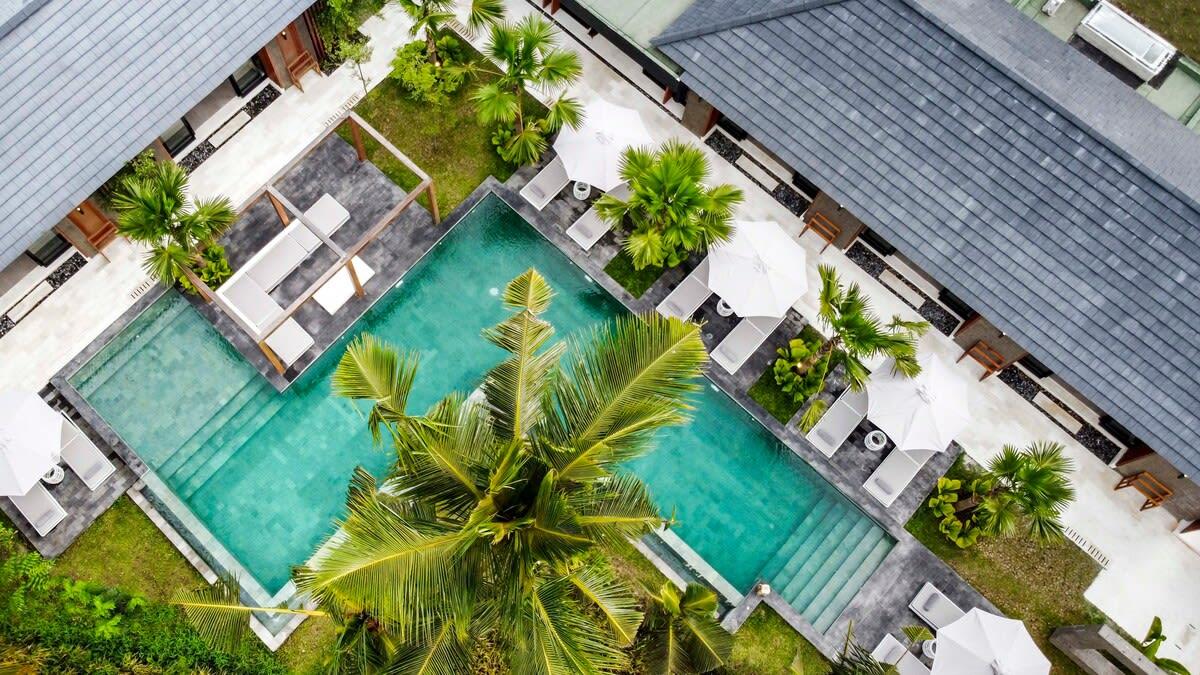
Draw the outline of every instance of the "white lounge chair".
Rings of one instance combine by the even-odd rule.
[[[330,314],[334,314],[348,301],[355,295],[355,288],[349,272],[344,267],[313,294],[313,298],[319,304]],[[365,285],[374,275],[375,271],[356,255],[353,259],[354,270],[361,285]]]
[[[315,343],[313,339],[294,319],[289,317],[270,335],[266,337],[265,343],[282,363],[286,366],[292,365],[312,347]]]
[[[542,210],[567,184],[569,180],[563,161],[557,156],[520,190],[520,195],[538,210]]]
[[[567,235],[584,249],[588,250],[608,232],[611,227],[610,223],[600,218],[594,204],[581,215],[566,231]],[[627,184],[623,183],[607,193],[619,199],[626,199],[630,193]]]
[[[891,506],[934,453],[930,450],[913,450],[909,451],[893,450],[876,469],[864,484],[864,488],[877,499],[886,506]]]
[[[865,390],[857,392],[847,388],[828,409],[813,428],[806,434],[806,438],[827,457],[832,457],[866,416],[868,398]]]
[[[960,608],[939,589],[930,582],[926,582],[909,604],[909,608],[923,621],[936,631],[952,623],[965,615],[964,611]]]
[[[708,288],[707,284],[709,261],[707,257],[659,303],[656,309],[662,316],[689,319],[711,295],[712,291]]]
[[[281,235],[275,237],[246,264],[244,274],[255,282],[259,287],[268,292],[277,286],[308,257],[310,253],[320,245],[320,240],[297,221],[286,227]]]
[[[87,436],[83,434],[75,424],[65,417],[63,417],[61,458],[84,483],[89,489],[94,491],[116,472],[116,468],[112,463]]]
[[[889,633],[885,635],[876,648],[871,652],[871,656],[877,661],[883,664],[894,665],[898,675],[930,675],[931,671],[920,659],[908,650],[899,640]]]
[[[711,358],[729,373],[735,373],[755,352],[769,336],[783,322],[783,317],[747,317],[742,320],[711,353]]]
[[[284,311],[254,279],[245,275],[235,276],[220,286],[216,292],[233,308],[242,319],[257,331],[260,330]]]
[[[67,512],[54,498],[48,491],[41,482],[35,484],[28,494],[8,497],[40,536],[45,536],[56,526],[66,518]]]

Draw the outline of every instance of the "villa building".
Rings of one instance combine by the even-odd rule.
[[[1200,136],[1154,96],[1191,61],[1180,56],[1148,83],[1078,36],[1066,42],[1015,8],[999,2],[904,0],[781,0],[762,12],[746,14],[736,4],[709,0],[677,3],[663,32],[647,41],[636,8],[595,1],[553,0],[547,8],[559,7],[614,40],[684,107],[683,123],[733,160],[746,153],[788,170],[795,187],[811,202],[804,215],[807,228],[847,253],[961,346],[964,358],[977,360],[988,376],[996,373],[1117,471],[1113,487],[1135,489],[1146,495],[1145,508],[1160,506],[1187,522],[1183,534],[1200,531],[1200,429],[1196,332],[1200,302]],[[654,64],[671,64],[678,79],[664,82]]]
[[[116,234],[111,217],[91,196],[129,160],[145,147],[193,169],[287,87],[300,85],[303,75],[316,70],[326,50],[315,28],[312,0],[274,0],[246,3],[168,1],[148,3],[28,0],[4,5],[0,17],[0,132],[3,136],[0,199],[0,336],[7,332],[89,258],[101,253]]]

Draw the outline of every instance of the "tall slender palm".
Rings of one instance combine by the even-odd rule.
[[[414,21],[409,33],[414,37],[419,37],[425,41],[428,62],[438,65],[442,63],[436,43],[438,34],[442,32],[446,24],[455,18],[454,9],[458,3],[457,0],[396,0],[402,9]],[[504,18],[504,6],[502,0],[471,0],[468,12],[468,24],[471,29],[478,30],[497,23]]]
[[[465,72],[475,74],[485,72],[494,75],[495,79],[479,86],[472,95],[481,121],[486,124],[503,126],[508,136],[501,146],[501,151],[507,160],[520,164],[536,162],[546,149],[548,137],[564,125],[577,127],[582,119],[581,107],[576,99],[566,94],[566,89],[578,80],[582,72],[581,61],[576,53],[557,47],[557,36],[550,24],[539,15],[529,15],[514,24],[493,24],[484,52],[492,64],[472,63],[461,68]],[[546,92],[558,92],[544,117],[532,119],[528,90],[531,86]]]
[[[658,593],[652,595],[647,610],[647,614],[640,638],[649,643],[644,664],[646,672],[667,675],[686,675],[709,672],[727,664],[732,653],[733,637],[716,621],[717,597],[712,590],[700,584],[689,583],[682,593],[670,582],[665,582]]]
[[[656,151],[643,148],[629,148],[622,154],[620,175],[630,188],[630,196],[624,200],[607,193],[596,202],[597,214],[616,227],[628,230],[623,245],[638,269],[650,266],[674,266],[680,264],[690,252],[703,250],[730,237],[732,230],[731,222],[734,209],[743,199],[743,193],[735,186],[724,184],[710,187],[705,185],[711,171],[707,157],[698,147],[672,139]]]
[[[351,344],[335,372],[333,386],[339,395],[371,404],[367,422],[377,439],[390,439],[397,453],[394,468],[382,485],[360,470],[351,485],[346,519],[319,557],[293,573],[297,586],[340,625],[340,662],[366,670],[388,667],[391,672],[466,672],[474,646],[485,637],[503,652],[513,673],[598,673],[621,669],[642,617],[632,593],[597,556],[583,554],[664,524],[643,484],[618,465],[644,451],[657,429],[686,421],[686,400],[707,357],[696,325],[654,316],[621,318],[567,343],[551,343],[554,328],[542,318],[553,293],[542,277],[531,269],[507,285],[502,300],[513,314],[483,335],[509,355],[484,377],[478,395],[451,394],[417,417],[406,410],[418,360],[367,335]],[[211,590],[180,600],[203,634],[219,638],[243,620],[246,609]]]
[[[988,535],[1013,535],[1025,523],[1031,536],[1040,541],[1056,541],[1063,537],[1063,527],[1060,520],[1062,511],[1074,500],[1075,493],[1070,484],[1069,475],[1073,468],[1073,462],[1063,454],[1066,449],[1061,444],[1052,442],[1034,442],[1022,450],[1007,444],[988,464],[985,474],[973,484],[971,497],[955,506],[958,512],[973,510],[976,524]]]
[[[203,255],[236,219],[237,215],[228,199],[223,197],[191,201],[187,198],[188,176],[185,170],[171,161],[158,162],[144,177],[133,176],[127,179],[112,200],[113,207],[118,213],[118,232],[131,239],[150,246],[143,263],[148,273],[165,283],[172,284],[185,278],[184,268],[194,271],[204,263]]]

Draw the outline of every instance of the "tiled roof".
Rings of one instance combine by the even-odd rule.
[[[1186,472],[1200,472],[1200,138],[1000,0],[765,0],[737,3],[742,17],[730,17],[722,0],[700,0],[655,41],[684,71],[683,81],[809,179],[824,189],[1101,408]]]
[[[223,0],[50,0],[28,4],[32,11],[0,37],[0,265],[6,265],[155,138],[311,4],[313,0],[259,0],[233,3]]]

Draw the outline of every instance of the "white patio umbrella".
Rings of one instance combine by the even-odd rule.
[[[1047,675],[1050,670],[1050,662],[1039,650],[1021,621],[998,616],[975,608],[956,621],[936,631],[936,652],[932,675]]]
[[[927,354],[920,358],[921,372],[913,379],[894,371],[890,360],[872,374],[867,384],[868,400],[868,418],[894,441],[898,450],[924,450],[943,451],[970,422],[967,400],[969,386],[942,359],[932,354]]]
[[[611,103],[603,99],[597,99],[586,105],[582,124],[578,130],[563,126],[553,146],[563,162],[568,176],[571,180],[584,182],[604,191],[610,191],[622,182],[619,173],[620,158],[623,151],[630,146],[650,145],[653,141],[637,111]]]
[[[10,391],[0,392],[0,496],[25,495],[49,469],[58,462],[61,445],[62,418],[39,397],[34,392]]]
[[[709,264],[708,287],[730,306],[737,315],[744,317],[753,316],[782,317],[791,305],[807,291],[806,264],[806,253],[804,248],[775,222],[733,221],[734,230],[730,240],[710,248],[708,254]]]

